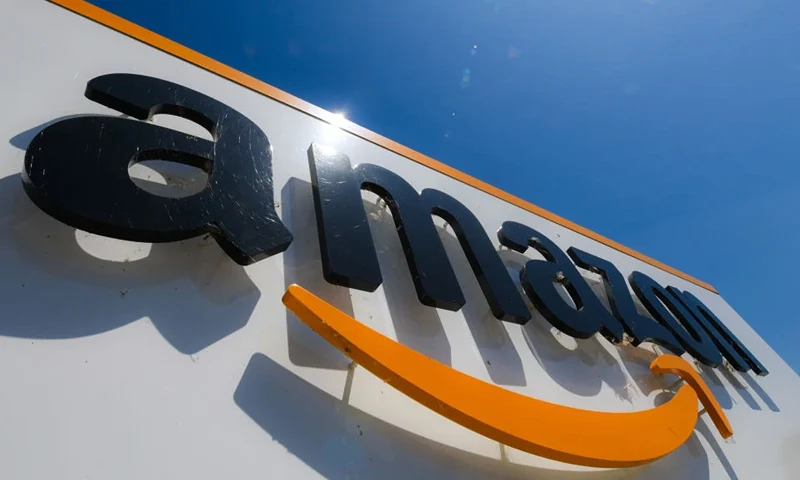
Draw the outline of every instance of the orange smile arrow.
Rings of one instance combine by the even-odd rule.
[[[509,391],[469,376],[419,353],[371,329],[297,285],[291,285],[283,297],[283,303],[313,330],[361,366],[413,399],[442,415],[480,434],[517,449],[562,462],[597,467],[628,467],[649,463],[673,451],[686,441],[692,432],[698,417],[697,406],[698,396],[723,437],[728,438],[733,432],[721,408],[705,383],[689,363],[675,355],[662,355],[653,361],[650,367],[655,374],[671,373],[679,376],[687,382],[667,403],[649,410],[627,413],[614,413],[584,410],[547,402]]]

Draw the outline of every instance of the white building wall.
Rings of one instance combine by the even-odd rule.
[[[800,443],[800,378],[720,296],[409,160],[43,0],[3,0],[0,21],[0,139],[0,204],[0,379],[0,479],[273,478],[639,478],[654,479],[797,478]],[[582,341],[557,333],[539,316],[523,327],[494,320],[452,232],[443,228],[441,235],[469,303],[458,313],[423,307],[416,298],[389,212],[371,206],[370,225],[379,249],[384,283],[374,294],[332,286],[322,279],[306,151],[313,141],[332,145],[357,162],[380,164],[405,177],[416,189],[436,188],[461,200],[492,233],[507,219],[538,228],[563,248],[575,246],[612,261],[624,275],[639,269],[660,282],[688,290],[703,300],[771,371],[767,378],[704,368],[704,376],[734,426],[734,439],[723,441],[707,416],[700,419],[694,435],[679,450],[649,466],[611,472],[562,465],[505,448],[426,409],[357,367],[348,381],[348,360],[287,312],[279,298],[290,283],[298,283],[390,337],[473,376],[537,398],[592,410],[631,411],[649,409],[668,382],[649,373],[652,347],[615,347],[599,336]],[[273,145],[275,194],[279,213],[296,239],[286,252],[244,268],[230,261],[211,238],[155,245],[116,241],[78,232],[44,214],[25,196],[19,175],[28,141],[47,124],[73,114],[119,114],[82,96],[88,79],[113,72],[141,73],[176,82],[218,99],[243,113],[265,131]],[[595,192],[587,192],[586,201],[597,201]]]

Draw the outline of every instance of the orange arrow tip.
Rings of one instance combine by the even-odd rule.
[[[722,408],[708,386],[700,376],[698,372],[687,362],[681,358],[673,355],[662,355],[652,361],[650,368],[653,373],[658,374],[670,373],[678,376],[682,379],[695,391],[710,417],[723,438],[730,438],[733,434],[733,430]]]

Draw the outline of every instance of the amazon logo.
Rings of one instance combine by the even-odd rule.
[[[655,343],[672,352],[652,361],[653,374],[673,373],[686,383],[669,402],[644,412],[612,413],[580,410],[527,397],[472,378],[383,336],[298,286],[290,286],[282,300],[303,322],[353,360],[410,397],[459,424],[512,447],[555,460],[591,466],[618,467],[645,464],[670,453],[688,438],[697,420],[697,400],[702,402],[723,437],[732,436],[732,429],[717,402],[693,366],[679,357],[686,352],[704,364],[715,368],[725,360],[738,371],[767,375],[768,370],[702,301],[689,292],[661,285],[644,273],[635,270],[627,278],[609,261],[574,247],[563,250],[540,231],[515,221],[500,222],[494,242],[474,214],[457,199],[436,189],[415,190],[404,178],[381,166],[367,163],[352,165],[347,155],[317,144],[310,145],[308,157],[324,278],[330,283],[372,293],[383,281],[361,194],[363,189],[378,195],[390,209],[419,301],[426,306],[457,311],[467,303],[432,220],[439,216],[451,226],[495,318],[523,325],[533,317],[497,251],[496,243],[521,254],[533,248],[543,259],[529,259],[519,273],[519,285],[534,308],[558,330],[576,338],[587,338],[599,333],[610,342]],[[275,211],[271,145],[265,133],[250,119],[219,101],[181,85],[151,77],[132,74],[111,74],[93,78],[86,86],[85,97],[131,118],[97,115],[70,117],[48,126],[33,138],[26,152],[22,177],[26,193],[40,209],[70,226],[99,235],[141,242],[171,242],[210,233],[234,261],[244,266],[287,250],[293,238]],[[200,192],[184,198],[166,198],[143,190],[132,182],[127,169],[133,164],[152,159],[167,160],[200,168],[208,174],[208,185]],[[146,121],[163,112],[188,119],[209,131],[212,141],[155,125]],[[601,275],[610,308],[606,308],[579,272],[584,269]],[[631,290],[650,315],[639,314]]]

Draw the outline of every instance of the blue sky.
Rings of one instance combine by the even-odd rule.
[[[346,112],[347,118],[714,285],[728,301],[796,371],[800,371],[800,326],[792,298],[800,291],[798,255],[800,155],[800,13],[797,2],[748,0],[345,0],[231,0],[225,1],[91,0],[109,10],[326,109]]]

